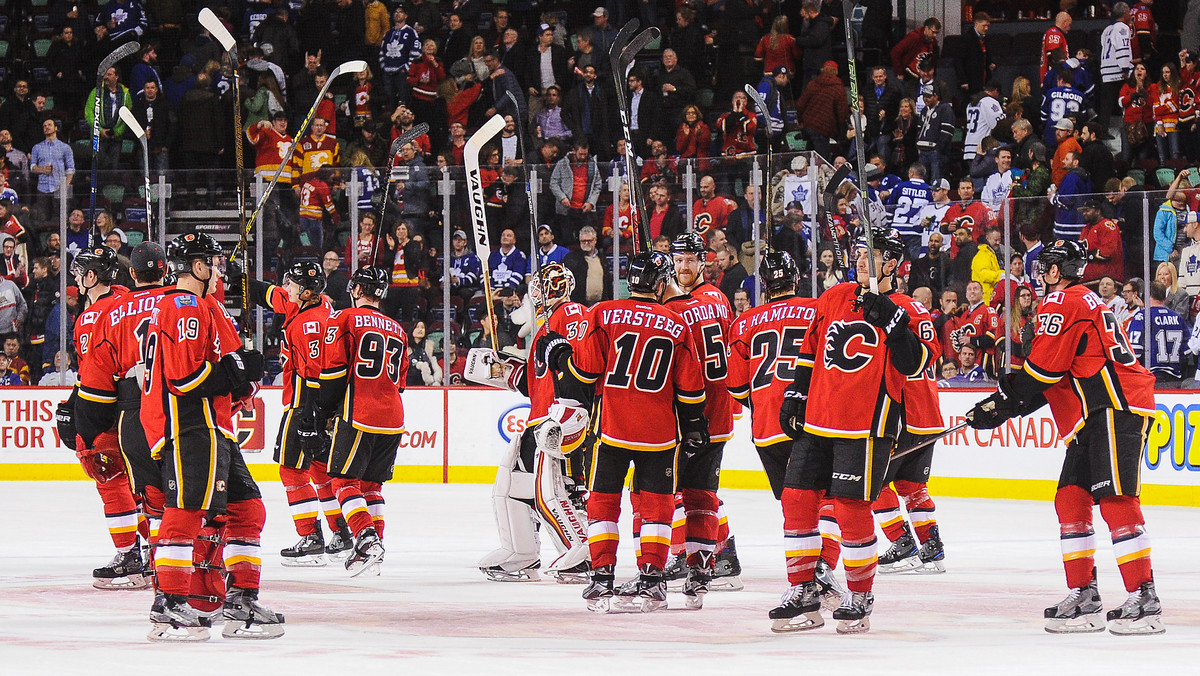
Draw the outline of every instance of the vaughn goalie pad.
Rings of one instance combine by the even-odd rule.
[[[487,348],[471,348],[467,354],[463,373],[465,380],[479,384],[519,392],[519,385],[524,378],[525,361],[515,356],[499,353]]]
[[[511,442],[506,456],[499,465],[492,495],[494,512],[501,546],[478,562],[481,569],[497,566],[514,571],[519,570],[539,560],[540,552],[540,540],[536,526],[536,515],[530,504],[534,502],[537,491],[533,469],[522,467],[519,460],[521,437],[517,436]]]

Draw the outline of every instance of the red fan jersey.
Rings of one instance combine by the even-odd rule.
[[[693,230],[706,238],[713,229],[724,229],[727,224],[729,216],[737,207],[737,203],[722,196],[718,195],[709,200],[697,199],[693,206]]]
[[[301,310],[299,305],[290,301],[287,292],[279,286],[270,285],[265,294],[271,310],[284,316],[284,322],[280,352],[283,386],[282,399],[285,411],[301,405],[301,394],[306,386],[310,388],[318,387],[322,368],[321,347],[329,314],[334,310],[328,297],[322,296],[319,304]]]
[[[733,310],[723,293],[717,299],[709,293],[694,293],[669,300],[663,304],[678,314],[689,327],[693,341],[693,350],[700,361],[705,387],[705,409],[711,441],[715,443],[727,441],[732,438],[734,402],[727,385],[728,367],[728,350],[726,337],[733,318]]]
[[[309,134],[298,142],[298,146],[292,156],[291,163],[292,182],[298,184],[314,175],[324,165],[338,166],[340,162],[337,140],[334,136],[327,134],[318,139]]]
[[[299,214],[302,218],[319,219],[323,218],[324,213],[328,212],[333,223],[338,223],[340,219],[332,198],[329,186],[314,176],[312,179],[304,181],[301,187],[299,205]]]
[[[323,348],[323,367],[320,375],[323,391],[327,382],[345,378],[346,384],[340,415],[356,429],[367,432],[386,434],[398,434],[404,432],[404,412],[400,392],[406,381],[409,364],[406,354],[407,335],[398,322],[372,307],[360,307],[329,313]]]
[[[993,217],[987,205],[979,201],[972,201],[967,203],[957,202],[951,203],[941,220],[943,234],[952,235],[958,224],[965,226],[970,231],[972,240],[977,241],[982,240],[985,231],[992,222]],[[958,252],[958,242],[951,236],[951,255],[956,256]]]
[[[794,382],[796,362],[806,334],[816,315],[816,299],[788,296],[748,310],[735,320],[729,329],[729,373],[727,383],[733,396],[750,407],[753,441],[759,447],[786,441],[790,438],[779,427],[779,412],[785,390]]]
[[[1040,382],[1052,384],[1045,394],[1062,440],[1068,444],[1091,414],[1106,409],[1124,410],[1150,417],[1155,414],[1154,376],[1137,361],[1126,334],[1112,312],[1096,294],[1079,283],[1062,290],[1050,293],[1038,304],[1034,337],[1030,353],[1023,364],[1024,371]]]
[[[526,427],[532,427],[544,421],[548,416],[550,407],[555,401],[554,375],[540,359],[534,359],[527,366],[526,374],[530,401],[530,410]],[[548,321],[539,327],[533,340],[528,345],[535,345],[542,335],[552,332],[558,333],[573,342],[579,341],[587,331],[587,309],[579,303],[568,302],[562,304],[553,311]]]
[[[1144,3],[1139,3],[1130,10],[1131,20],[1131,27],[1134,34],[1131,44],[1132,57],[1133,63],[1139,63],[1147,55],[1143,54],[1141,39],[1148,36],[1150,45],[1155,47],[1157,39],[1157,27],[1150,7]]]
[[[803,342],[797,364],[811,369],[805,425],[806,431],[820,436],[845,438],[896,437],[899,430],[906,377],[891,362],[891,351],[881,330],[865,321],[855,302],[860,286],[853,281],[833,286],[819,298],[816,305],[816,316]],[[932,322],[927,310],[906,295],[894,293],[889,297],[910,316],[910,328],[917,336],[921,344],[920,370],[927,369],[936,355],[938,347]]]
[[[269,179],[273,177],[287,153],[292,143],[292,136],[285,134],[280,134],[272,127],[260,127],[253,124],[246,132],[248,139],[254,147],[256,152],[255,161],[255,169],[257,174],[262,175]],[[280,175],[279,183],[290,186],[292,182],[292,172],[286,169]]]
[[[1109,276],[1113,279],[1125,279],[1124,251],[1119,228],[1113,219],[1103,219],[1092,225],[1085,225],[1080,237],[1089,252],[1094,252],[1102,256],[1105,260],[1091,260],[1085,268],[1083,282],[1097,280],[1104,276]]]
[[[116,382],[124,378],[136,378],[141,382],[142,342],[148,333],[151,314],[168,287],[156,285],[135,289],[123,295],[110,304],[108,311],[100,318],[87,353],[80,358],[79,380],[81,396],[97,401],[116,402]]]
[[[1039,75],[1040,81],[1044,81],[1047,73],[1050,67],[1049,53],[1055,49],[1060,47],[1064,49],[1068,49],[1068,43],[1065,34],[1056,26],[1051,26],[1044,34],[1042,42],[1042,51]]]
[[[591,308],[588,331],[574,352],[572,362],[576,377],[587,383],[599,382],[601,402],[601,435],[603,443],[630,450],[657,451],[672,450],[676,444],[676,405],[699,415],[705,402],[705,386],[699,361],[693,350],[692,336],[684,320],[671,310],[646,300],[632,298],[600,302]]]
[[[951,333],[951,342],[957,354],[956,343],[964,345],[970,343],[970,338],[978,336],[985,336],[992,339],[994,344],[1001,336],[999,314],[995,309],[985,303],[981,302],[974,307],[969,309],[960,317],[955,320],[955,327]],[[985,355],[991,358],[995,357],[995,346],[988,348],[979,349],[979,363],[983,363]]]

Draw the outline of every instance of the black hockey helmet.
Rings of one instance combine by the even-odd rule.
[[[670,280],[674,274],[673,260],[665,254],[657,251],[641,252],[634,256],[630,263],[627,277],[628,287],[631,292],[646,293],[655,293],[660,282]]]
[[[906,249],[902,240],[889,228],[871,226],[872,244],[875,249],[881,251],[885,262],[891,260],[899,262],[903,261]],[[865,247],[865,238],[859,243]]]
[[[1052,265],[1058,265],[1062,278],[1077,280],[1082,278],[1087,262],[1087,255],[1086,248],[1077,241],[1061,239],[1045,246],[1038,255],[1038,261],[1044,274]]]
[[[321,266],[314,262],[296,262],[284,273],[284,280],[295,282],[304,290],[308,290],[316,294],[322,293],[326,289],[327,279]]]
[[[89,271],[95,273],[99,284],[110,284],[116,279],[120,266],[119,260],[116,251],[106,246],[98,246],[78,252],[71,265],[70,273],[81,278]]]
[[[684,232],[677,236],[669,247],[672,254],[681,253],[692,253],[703,258],[707,249],[704,239],[698,233],[692,232]]]
[[[763,286],[769,294],[779,293],[795,286],[799,273],[799,269],[791,255],[783,251],[769,251],[763,253],[760,264],[759,275]]]
[[[130,266],[136,271],[146,271],[150,270],[165,271],[166,265],[166,253],[162,246],[150,239],[137,245],[130,254]]]
[[[386,294],[390,281],[388,272],[383,268],[376,266],[364,266],[355,271],[347,284],[347,291],[352,291],[355,286],[359,287],[364,295],[381,301]]]
[[[224,252],[220,244],[210,235],[203,233],[189,233],[175,237],[168,245],[166,255],[171,271],[175,274],[191,274],[192,262],[196,260],[201,260],[214,267],[224,267],[213,259],[223,258]],[[219,275],[223,275],[223,270],[218,270]]]

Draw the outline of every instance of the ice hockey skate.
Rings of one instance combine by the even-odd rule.
[[[327,556],[334,560],[344,560],[353,554],[353,537],[348,528],[344,527],[331,535],[329,542],[325,546],[324,551]]]
[[[588,575],[591,569],[590,562],[590,552],[588,546],[585,542],[575,546],[555,559],[546,570],[546,575],[554,579],[561,584],[586,584],[588,580]]]
[[[726,542],[724,548],[716,554],[714,568],[710,585],[710,591],[740,591],[745,587],[740,579],[741,567],[737,555],[734,537],[730,536]]]
[[[887,574],[912,571],[922,566],[917,543],[907,527],[901,536],[891,543],[885,553],[879,556],[877,570],[879,574]]]
[[[829,612],[840,606],[842,598],[847,592],[837,578],[834,570],[822,559],[818,559],[816,566],[814,577],[822,598],[822,607]]]
[[[540,560],[535,556],[532,560],[528,557],[516,554],[506,549],[501,548],[484,557],[480,562],[479,569],[490,580],[500,582],[536,582],[540,580],[539,571],[541,564]]]
[[[1103,605],[1094,579],[1084,587],[1074,588],[1064,600],[1055,605],[1045,609],[1044,616],[1046,620],[1045,630],[1050,633],[1087,633],[1104,631],[1105,625],[1102,617]]]
[[[111,590],[142,589],[151,585],[151,575],[147,573],[139,547],[135,546],[124,552],[118,552],[107,565],[93,570],[93,588]]]
[[[690,609],[699,609],[703,608],[704,597],[708,592],[712,578],[709,570],[704,566],[689,567],[688,575],[684,583],[682,591],[685,597],[685,606]]]
[[[278,638],[284,634],[284,616],[269,609],[258,602],[258,589],[244,589],[231,587],[226,594],[222,613],[224,621],[223,637],[229,639],[239,639],[260,640]]]
[[[200,642],[209,640],[210,636],[209,628],[211,624],[207,618],[201,616],[189,605],[186,597],[181,595],[158,594],[155,598],[150,613],[151,629],[147,636],[150,641],[159,642]]]
[[[353,553],[345,562],[345,569],[351,573],[351,577],[358,577],[367,573],[374,575],[379,575],[379,565],[383,559],[385,551],[381,541],[373,527],[366,527],[356,540]]]
[[[935,525],[930,527],[928,537],[920,547],[918,553],[919,565],[910,572],[921,574],[937,574],[945,572],[945,562],[944,547],[939,534],[938,527]]]
[[[772,621],[771,631],[777,633],[789,633],[817,629],[823,627],[825,622],[820,613],[821,607],[821,594],[816,581],[808,581],[792,586],[782,595],[780,605],[767,613]]]
[[[1165,633],[1165,627],[1162,622],[1160,601],[1156,594],[1153,580],[1143,584],[1128,596],[1127,600],[1118,608],[1108,611],[1107,616],[1109,633],[1122,636]]]
[[[667,608],[667,588],[662,569],[646,564],[642,568],[639,577],[622,586],[614,596],[609,612],[633,612],[648,613]]]
[[[280,551],[282,565],[286,567],[322,567],[328,564],[325,556],[326,549],[322,532],[319,526],[314,532],[304,536],[293,546]]]
[[[667,585],[669,590],[674,591],[681,591],[687,576],[688,568],[686,561],[686,555],[683,551],[670,557],[663,571],[663,578]],[[630,581],[625,584],[627,585],[634,583],[636,578]]]
[[[613,586],[614,582],[613,566],[603,566],[591,571],[590,580],[582,595],[586,602],[588,610],[598,613],[608,613],[611,609],[611,604],[614,594]]]
[[[842,603],[833,613],[833,618],[839,621],[837,632],[841,634],[855,634],[868,632],[870,628],[869,618],[873,609],[873,592],[848,592],[843,598]]]

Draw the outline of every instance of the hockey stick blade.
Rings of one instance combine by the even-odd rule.
[[[140,42],[132,41],[118,47],[102,60],[98,68],[96,80],[98,84],[102,81],[107,70],[123,59],[141,50]]]
[[[632,18],[619,30],[610,46],[609,55],[611,60],[615,61],[641,25],[637,18]]]
[[[925,439],[913,446],[895,453],[890,456],[890,462],[899,458],[916,452],[946,437],[956,433],[964,429],[968,426],[968,422],[964,421],[949,428],[937,435]]]
[[[133,133],[137,138],[141,139],[145,138],[146,134],[145,130],[128,107],[123,106],[118,113],[120,118]]]
[[[638,53],[647,47],[651,41],[652,42],[660,37],[660,32],[657,27],[651,26],[633,37],[625,47],[621,50],[620,59],[623,67],[622,70],[632,62]]]
[[[348,73],[358,73],[367,69],[368,65],[365,60],[353,60],[342,63],[333,70],[329,77],[330,83],[341,75]]]
[[[764,118],[769,133],[770,118],[768,109],[765,100],[757,89],[750,84],[746,84],[744,89],[749,98],[753,101],[758,111]]]
[[[226,52],[230,52],[236,49],[236,41],[220,20],[211,9],[206,7],[201,9],[198,16],[198,20],[201,24],[222,46]]]
[[[483,146],[502,130],[505,124],[504,117],[494,114],[480,129],[467,140],[464,154],[467,176],[469,196],[471,203],[471,215],[474,228],[476,254],[484,262],[490,254],[490,244],[486,224],[486,208],[484,196],[484,189],[480,173],[479,154]],[[486,274],[486,262],[484,265]]]

